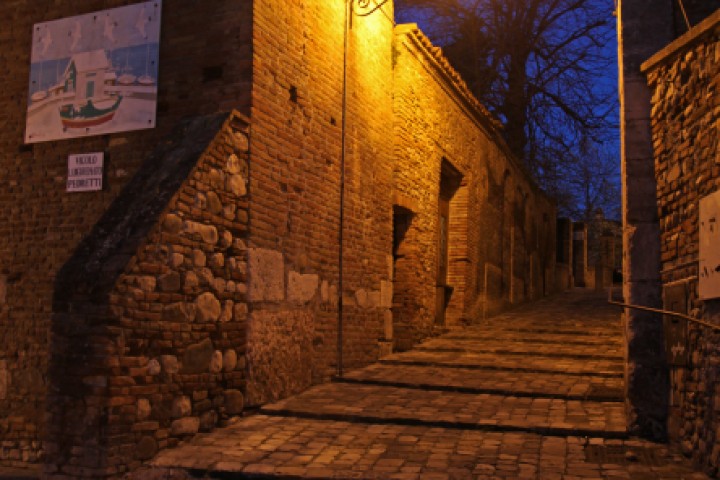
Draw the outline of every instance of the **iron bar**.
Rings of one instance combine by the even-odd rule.
[[[612,300],[612,291],[608,288],[608,303],[614,305],[620,306],[622,307],[666,315],[668,315],[684,319],[687,321],[694,323],[716,330],[720,331],[720,325],[716,325],[685,314],[661,309],[619,302]]]

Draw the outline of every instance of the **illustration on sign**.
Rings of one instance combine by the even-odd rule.
[[[720,190],[701,199],[699,206],[700,224],[699,241],[699,295],[701,299],[720,298]]]
[[[155,127],[156,114],[161,0],[147,2],[34,25],[25,138],[26,143],[72,138]]]

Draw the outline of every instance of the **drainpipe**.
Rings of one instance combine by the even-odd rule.
[[[347,71],[349,40],[349,33],[352,11],[352,0],[346,0],[344,7],[343,65],[341,121],[341,143],[339,199],[338,260],[338,307],[337,330],[337,377],[343,378],[343,268],[344,234],[345,175],[346,153],[347,109]]]

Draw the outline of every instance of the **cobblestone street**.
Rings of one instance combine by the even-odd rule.
[[[443,479],[447,478],[528,479],[704,479],[706,475],[695,472],[684,457],[662,445],[627,437],[622,399],[622,350],[619,310],[607,305],[602,296],[574,291],[494,317],[482,324],[429,340],[410,352],[398,353],[364,369],[349,372],[342,380],[316,386],[297,396],[263,407],[259,414],[236,419],[229,427],[203,434],[173,450],[163,451],[152,463],[155,468],[141,473],[142,478],[183,478],[193,476],[216,478],[334,478]]]

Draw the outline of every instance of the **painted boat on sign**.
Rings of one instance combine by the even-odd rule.
[[[83,128],[100,125],[109,121],[113,118],[123,98],[122,96],[118,96],[117,99],[110,99],[94,102],[89,99],[85,105],[79,106],[72,104],[65,104],[60,109],[60,116],[64,127],[69,128]]]

